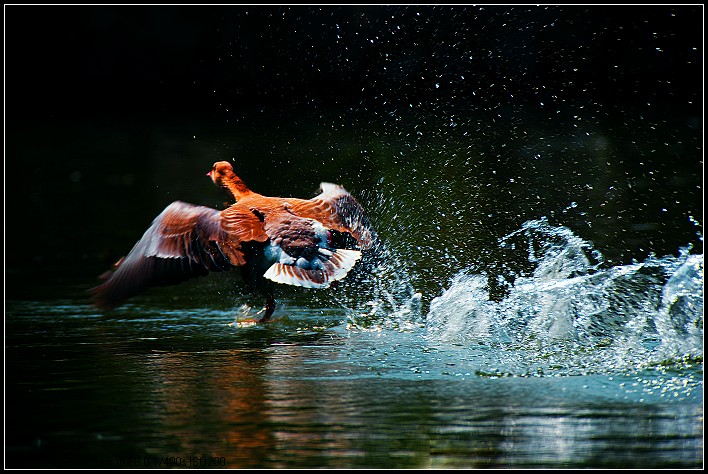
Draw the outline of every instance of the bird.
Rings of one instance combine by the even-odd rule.
[[[129,253],[98,278],[103,282],[89,290],[95,307],[111,309],[121,305],[128,299],[153,287],[179,284],[191,278],[239,268],[249,288],[266,296],[263,318],[255,322],[268,322],[275,309],[275,285],[280,284],[311,288],[334,288],[374,244],[375,236],[366,213],[360,203],[340,185],[324,182],[320,183],[320,194],[310,199],[267,197],[250,190],[243,180],[235,174],[232,163],[218,160],[207,174],[214,184],[226,192],[233,202],[223,210],[179,201],[172,202],[155,219]]]

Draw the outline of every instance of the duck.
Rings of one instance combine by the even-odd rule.
[[[113,309],[127,300],[153,287],[179,284],[193,278],[240,268],[245,283],[254,291],[262,293],[266,299],[263,318],[254,322],[268,322],[276,308],[275,287],[279,284],[315,289],[335,288],[373,245],[375,237],[366,214],[360,203],[340,185],[324,182],[320,183],[320,193],[311,199],[269,197],[253,192],[235,172],[230,161],[218,161],[206,175],[234,201],[222,210],[180,201],[172,202],[158,215],[133,248],[110,269],[99,277],[103,282],[90,290],[94,306],[104,309]]]

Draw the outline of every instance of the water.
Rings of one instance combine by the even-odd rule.
[[[6,324],[7,404],[26,408],[7,412],[7,467],[164,467],[193,465],[236,468],[321,467],[694,467],[702,465],[703,327],[703,256],[688,253],[603,269],[601,255],[566,227],[554,227],[541,218],[498,240],[504,249],[524,244],[536,269],[517,277],[504,297],[494,302],[487,293],[487,276],[468,270],[456,275],[423,315],[420,294],[406,294],[406,279],[375,279],[365,284],[376,299],[351,306],[352,300],[339,294],[340,305],[328,308],[309,307],[296,299],[281,301],[272,325],[241,327],[233,322],[250,309],[247,303],[205,307],[159,292],[104,316],[83,302],[83,282],[62,287],[63,297],[8,302]],[[222,283],[205,280],[191,284],[195,293],[221,287]],[[386,254],[375,263],[387,266]]]

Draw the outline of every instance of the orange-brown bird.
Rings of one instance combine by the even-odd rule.
[[[95,304],[103,308],[112,308],[151,287],[176,284],[191,278],[238,267],[242,270],[245,281],[253,288],[266,294],[265,314],[260,321],[267,321],[275,310],[274,286],[272,282],[311,288],[326,288],[344,278],[362,256],[361,251],[371,248],[374,238],[362,205],[342,187],[329,183],[321,183],[321,193],[312,199],[268,197],[252,192],[235,173],[230,163],[220,160],[207,174],[216,185],[224,189],[235,202],[223,211],[178,201],[173,202],[158,216],[130,252],[102,277],[105,281],[91,290]],[[343,248],[342,237],[348,234],[355,248]]]

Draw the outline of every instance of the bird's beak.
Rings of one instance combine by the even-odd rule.
[[[214,180],[213,175],[213,170],[211,170],[205,175],[208,176],[211,180],[212,178],[212,182]]]

